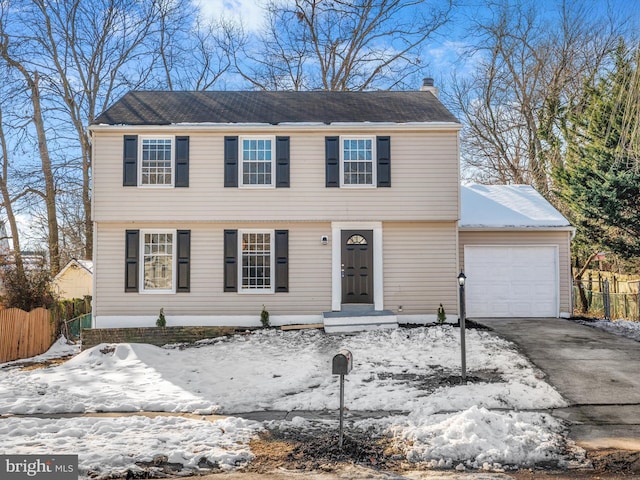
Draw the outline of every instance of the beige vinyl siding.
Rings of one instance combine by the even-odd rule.
[[[95,316],[128,315],[156,315],[162,307],[167,315],[220,315],[255,314],[257,319],[263,304],[272,315],[317,314],[331,309],[331,247],[320,243],[321,235],[331,236],[331,225],[327,223],[293,224],[289,223],[201,224],[184,222],[179,224],[153,223],[141,225],[119,224],[97,224],[97,251],[99,255],[95,263],[96,287],[93,307]],[[190,293],[158,294],[124,293],[125,230],[133,228],[191,229],[191,289]],[[270,294],[243,294],[223,291],[223,229],[239,229],[243,228],[272,230],[289,229],[289,292]]]
[[[384,278],[385,308],[395,311],[402,305],[402,314],[427,314],[436,315],[439,304],[442,303],[447,313],[453,315],[457,310],[457,293],[456,222],[447,223],[384,223],[383,228],[384,250]]]
[[[190,135],[190,186],[186,188],[143,188],[122,186],[123,132],[101,130],[93,132],[94,154],[93,178],[94,208],[94,221],[252,221],[257,219],[272,221],[452,221],[458,218],[458,148],[457,131],[395,131],[390,133],[391,141],[392,186],[388,188],[325,188],[325,135],[366,135],[366,130],[341,130],[337,128],[319,132],[296,131],[290,134],[284,126],[268,132],[239,129],[235,131],[204,131],[158,130],[158,135]],[[223,140],[225,135],[288,135],[290,139],[290,188],[224,188]],[[132,129],[128,134],[140,133]],[[376,132],[382,136],[390,132]],[[145,130],[144,135],[154,134]]]
[[[569,242],[571,233],[567,231],[542,231],[538,230],[522,231],[459,231],[459,253],[460,269],[464,272],[464,245],[558,245],[559,264],[560,312],[571,312],[571,282]]]

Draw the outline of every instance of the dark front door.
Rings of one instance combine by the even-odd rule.
[[[373,294],[373,231],[368,230],[362,231],[342,231],[342,303],[363,303],[370,304],[374,303]]]

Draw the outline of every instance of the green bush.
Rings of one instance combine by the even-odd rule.
[[[166,327],[166,318],[164,314],[163,308],[160,309],[158,320],[157,318],[156,322],[156,326],[159,327]]]
[[[437,320],[438,324],[443,324],[446,320],[446,313],[444,308],[442,304],[440,304],[437,313]]]
[[[263,304],[262,309],[260,316],[260,320],[263,327],[263,328],[267,328],[270,327],[269,313],[266,309],[265,304],[264,306]]]

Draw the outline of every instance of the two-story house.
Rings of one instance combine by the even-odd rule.
[[[152,326],[163,307],[169,325],[258,325],[262,308],[267,309],[272,325],[325,322],[349,323],[350,312],[379,317],[371,323],[434,321],[439,304],[443,304],[451,319],[457,319],[457,276],[463,263],[459,238],[460,201],[458,121],[440,102],[430,81],[421,91],[329,92],[170,92],[132,91],[116,102],[90,125],[93,145],[94,293],[93,308],[95,327]],[[570,307],[558,284],[555,316]]]

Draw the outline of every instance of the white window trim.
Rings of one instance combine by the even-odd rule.
[[[275,230],[265,229],[238,229],[238,293],[251,295],[260,294],[275,294],[275,241]],[[266,289],[253,289],[243,288],[243,255],[242,242],[243,234],[250,234],[255,233],[270,234],[270,288]]]
[[[177,257],[176,253],[177,245],[177,230],[169,229],[147,229],[145,230],[140,230],[140,245],[139,249],[140,255],[139,261],[140,265],[139,269],[140,287],[139,292],[143,294],[176,294],[177,268]],[[145,281],[144,262],[145,256],[144,252],[145,240],[145,234],[172,234],[172,281],[172,289],[145,289]]]
[[[276,164],[276,137],[267,135],[246,135],[242,136],[239,136],[238,143],[238,188],[256,189],[275,188]],[[244,162],[243,157],[243,140],[271,140],[271,184],[244,184],[243,181]]]
[[[332,311],[341,311],[342,299],[342,276],[341,269],[342,241],[341,236],[342,230],[373,230],[373,265],[374,309],[377,311],[384,310],[384,296],[383,241],[383,227],[382,222],[332,222],[331,226],[332,230]]]
[[[339,137],[340,167],[340,188],[355,188],[357,189],[362,188],[368,189],[373,188],[377,188],[377,159],[376,136],[366,135],[345,135]],[[343,149],[344,140],[358,140],[363,139],[371,140],[372,144],[372,184],[345,184],[344,181],[344,147]]]
[[[139,137],[137,156],[138,160],[137,164],[137,184],[139,188],[147,188],[154,189],[158,188],[162,189],[167,188],[173,188],[175,185],[175,150],[176,152],[175,135],[145,135]],[[171,184],[142,184],[143,144],[143,140],[171,140]]]

